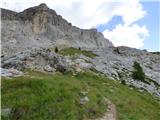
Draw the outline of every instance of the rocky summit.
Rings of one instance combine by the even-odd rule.
[[[111,41],[105,38],[104,38],[103,34],[99,32],[95,29],[81,29],[75,26],[68,22],[59,15],[53,10],[49,8],[44,4],[40,4],[39,6],[32,7],[18,13],[16,12],[4,9],[1,9],[1,37],[2,49],[1,58],[2,76],[6,77],[9,73],[9,78],[14,72],[15,74],[14,70],[22,71],[27,68],[33,69],[41,71],[49,72],[62,71],[60,72],[71,71],[78,72],[86,69],[90,69],[98,71],[100,73],[129,86],[137,88],[141,91],[146,91],[157,96],[160,96],[160,53],[152,53],[145,50],[140,50],[123,46],[118,47],[114,47]],[[142,81],[137,78],[133,77],[134,67],[133,68],[135,60],[140,66],[145,73],[145,77]],[[69,54],[65,54],[65,52],[71,50],[80,51],[74,55]],[[20,72],[16,72],[17,75]],[[23,75],[20,71],[21,75]]]

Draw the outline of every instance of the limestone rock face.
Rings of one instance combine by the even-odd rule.
[[[27,9],[22,12],[18,13],[11,11],[3,9],[1,9],[2,15],[2,51],[3,55],[9,55],[7,56],[13,55],[18,52],[19,52],[35,47],[41,47],[56,46],[56,42],[57,44],[59,40],[63,40],[68,41],[69,45],[67,46],[86,48],[84,47],[91,48],[97,48],[113,46],[111,42],[108,41],[110,40],[105,39],[104,36],[95,29],[83,30],[71,25],[71,23],[69,23],[59,15],[57,15],[55,11],[50,9],[44,4],[39,4],[41,5],[37,6]]]

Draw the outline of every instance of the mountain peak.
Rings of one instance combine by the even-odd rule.
[[[47,7],[48,6],[44,3],[41,3],[39,6]]]
[[[45,3],[41,3],[38,7],[39,9],[40,7],[40,9],[45,11],[49,9],[47,5]]]

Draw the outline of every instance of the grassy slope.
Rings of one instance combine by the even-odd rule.
[[[95,73],[91,72],[80,73],[73,77],[70,73],[66,74],[57,73],[53,75],[51,74],[47,74],[36,72],[31,72],[27,73],[32,76],[32,78],[28,76],[24,77],[15,78],[12,80],[6,80],[2,77],[2,108],[12,108],[12,114],[7,118],[2,117],[2,120],[12,120],[16,119],[27,120],[54,120],[52,119],[59,120],[81,120],[89,118],[94,118],[100,116],[102,116],[106,109],[104,97],[108,98],[113,101],[116,105],[118,112],[118,116],[119,120],[160,120],[160,102],[156,100],[150,95],[147,93],[141,93],[135,90],[131,90],[131,89],[115,81],[110,80],[102,76],[97,76]],[[84,96],[80,93],[83,91],[89,91],[87,95],[89,97],[90,101],[84,105],[79,105],[79,100]]]
[[[72,56],[76,54],[79,54],[77,55],[82,54],[88,57],[93,58],[97,56],[97,55],[89,51],[76,49],[77,48],[70,47],[72,48],[66,48],[59,51],[58,53],[64,55],[68,55]]]

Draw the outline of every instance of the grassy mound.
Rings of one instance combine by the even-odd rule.
[[[59,51],[58,53],[64,55],[68,55],[72,56],[78,54],[78,55],[82,54],[88,57],[93,58],[97,56],[97,55],[91,52],[92,51],[81,50],[76,48],[70,47],[72,48],[66,48]]]
[[[102,116],[106,111],[105,98],[109,99],[115,104],[117,108],[117,112],[119,120],[160,120],[160,102],[147,93],[141,93],[128,87],[121,84],[116,81],[110,80],[102,76],[90,71],[78,74],[74,76],[70,73],[64,74],[59,73],[53,74],[46,74],[38,72],[28,71],[27,73],[29,76],[15,78],[11,80],[9,80],[2,78],[2,109],[7,108],[12,108],[11,114],[7,117],[2,116],[2,120],[54,120],[84,120],[98,117]],[[86,96],[89,98],[89,101],[84,104],[80,104],[80,99]],[[86,91],[86,94],[81,94]]]

